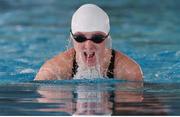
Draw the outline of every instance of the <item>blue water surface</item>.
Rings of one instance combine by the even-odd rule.
[[[81,1],[76,1],[42,0],[31,1],[27,0],[14,1],[12,0],[1,0],[0,5],[0,77],[1,81],[31,81],[33,80],[41,65],[48,59],[65,50],[68,43],[67,40],[69,36],[71,17],[74,11],[81,5],[85,3],[94,3],[101,6],[106,11],[110,17],[111,25],[111,34],[113,41],[113,48],[123,52],[137,61],[141,66],[144,73],[144,82],[180,82],[179,76],[180,60],[180,51],[179,47],[180,43],[179,36],[180,38],[180,20],[179,9],[180,2],[177,0],[151,0],[153,1],[144,0],[132,1],[134,0],[108,1],[101,2],[99,1],[91,1],[87,2]]]
[[[79,0],[81,1],[70,0],[66,1],[54,0],[0,0],[0,115],[71,115],[75,114],[116,115],[179,115],[180,95],[179,91],[180,75],[180,26],[180,0],[175,0],[117,0],[111,1],[107,0],[101,1],[91,0],[87,1]],[[144,74],[144,84],[141,82],[130,82],[114,80],[88,80],[43,81],[33,81],[36,74],[43,63],[57,54],[66,50],[68,42],[71,18],[75,10],[84,3],[95,3],[104,9],[109,14],[111,25],[111,30],[110,34],[113,42],[112,47],[117,50],[121,51],[136,60],[140,65]],[[107,96],[106,93],[114,94],[112,92],[116,95]],[[93,110],[97,106],[98,113]],[[109,100],[111,105],[106,104]],[[106,95],[104,100],[102,95]],[[81,105],[86,107],[81,109]],[[90,100],[92,96],[96,97]],[[88,102],[92,100],[96,102]],[[82,96],[86,97],[80,98]]]

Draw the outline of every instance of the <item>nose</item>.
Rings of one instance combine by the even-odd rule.
[[[85,43],[85,48],[88,49],[92,49],[96,46],[94,44],[91,40],[87,40]]]

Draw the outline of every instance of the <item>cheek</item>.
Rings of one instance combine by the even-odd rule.
[[[96,52],[99,54],[96,54],[100,57],[103,57],[105,53],[105,47],[106,47],[104,43],[100,43],[102,44],[97,44],[96,47]],[[99,59],[100,59],[100,58],[99,57]]]
[[[102,43],[98,45],[98,50],[102,52],[104,51],[106,46],[105,47],[105,42],[102,42]]]
[[[73,46],[74,44],[74,49],[77,51],[81,50],[83,48],[83,44],[79,43],[78,43],[74,41]]]

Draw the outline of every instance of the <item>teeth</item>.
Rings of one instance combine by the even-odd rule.
[[[88,53],[84,52],[84,55],[89,58],[94,56],[95,54],[95,52],[91,53]]]

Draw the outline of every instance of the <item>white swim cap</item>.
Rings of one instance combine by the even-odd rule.
[[[72,33],[79,32],[85,32],[100,31],[105,33],[108,34],[110,30],[109,18],[105,11],[104,11],[99,7],[93,4],[84,4],[86,5],[82,5],[74,14],[72,18],[71,25],[71,27]]]

